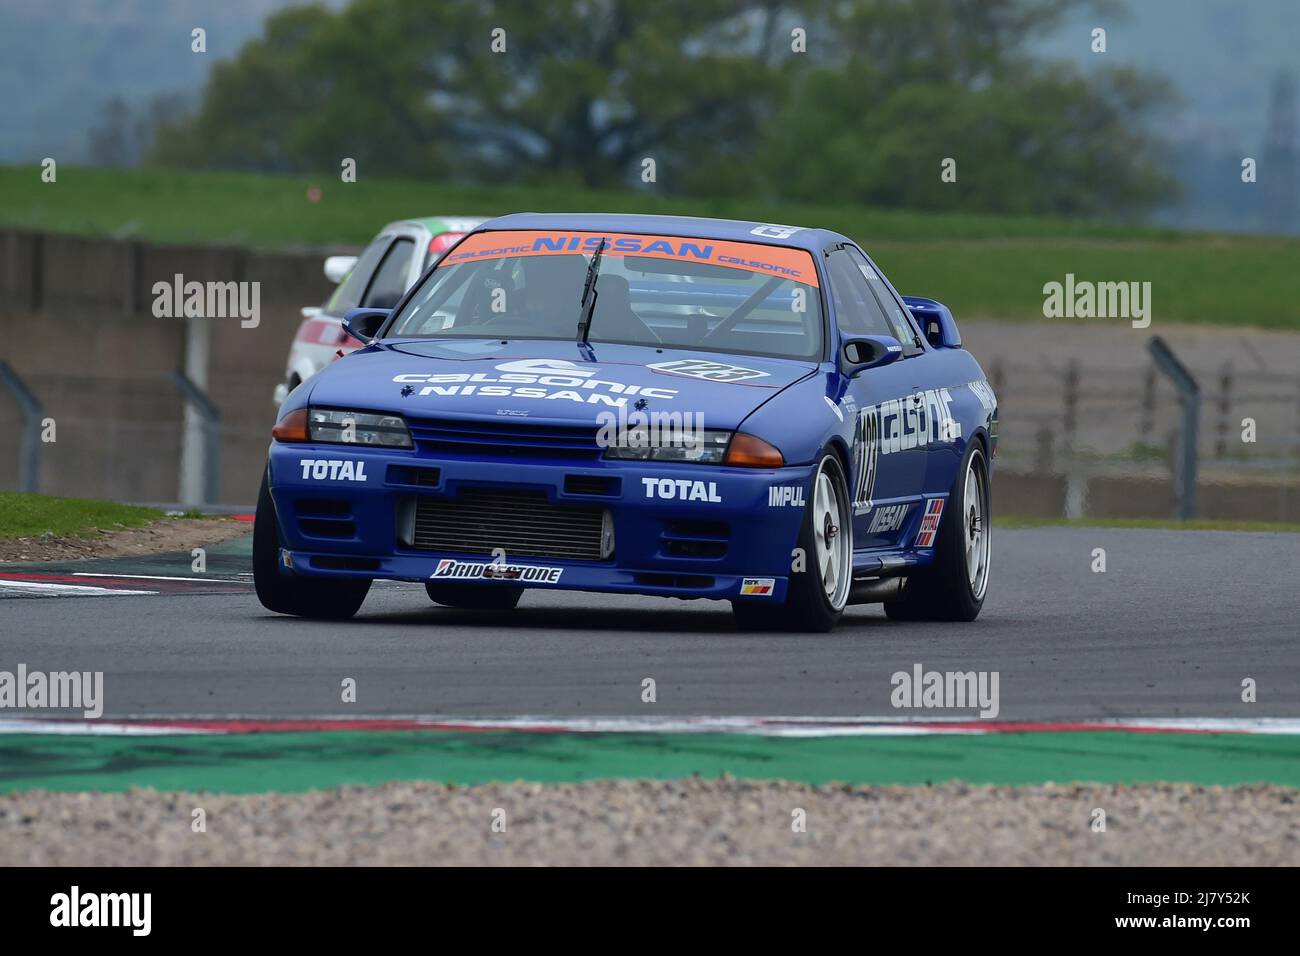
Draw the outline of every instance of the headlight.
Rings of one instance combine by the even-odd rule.
[[[655,429],[639,426],[623,431],[617,444],[611,444],[604,453],[607,459],[719,464],[723,462],[731,436],[731,431],[705,429],[692,432],[678,429],[669,434],[657,434]]]
[[[413,448],[409,429],[401,416],[361,412],[318,409],[310,409],[308,419],[310,441],[404,448]]]

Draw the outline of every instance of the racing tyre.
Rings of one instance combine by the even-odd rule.
[[[846,606],[851,585],[853,548],[851,507],[844,468],[836,455],[828,452],[823,455],[813,480],[811,500],[806,508],[798,545],[804,555],[803,570],[791,571],[785,604],[776,606],[757,600],[732,600],[736,623],[744,629],[826,632],[834,627]]]
[[[430,599],[438,604],[453,608],[495,610],[510,610],[516,607],[523,593],[524,588],[500,586],[501,587],[426,583],[426,591]]]
[[[279,573],[280,547],[276,514],[267,479],[264,474],[255,515],[253,550],[253,568],[256,593],[263,606],[273,612],[310,618],[339,620],[351,618],[361,606],[371,586],[370,579],[304,578]]]
[[[982,442],[973,440],[967,450],[948,498],[935,547],[935,560],[929,568],[908,577],[901,598],[883,605],[887,616],[894,620],[973,621],[980,613],[987,589],[991,551],[990,532],[990,488],[987,464]]]

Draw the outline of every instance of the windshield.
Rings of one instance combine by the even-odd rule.
[[[474,233],[445,256],[398,315],[385,337],[552,339],[577,339],[582,294],[591,256],[604,240],[588,341],[655,346],[818,361],[822,352],[822,316],[817,277],[811,255],[803,250],[745,242],[661,236],[530,230]]]

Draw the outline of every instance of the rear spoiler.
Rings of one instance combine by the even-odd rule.
[[[960,333],[949,309],[941,303],[929,298],[914,296],[903,296],[903,301],[917,321],[930,345],[935,348],[945,348],[960,349],[962,345]]]

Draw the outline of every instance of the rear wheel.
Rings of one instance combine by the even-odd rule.
[[[269,491],[268,478],[264,475],[259,495],[255,518],[253,548],[253,570],[256,593],[262,605],[273,612],[317,619],[347,619],[352,617],[361,606],[371,585],[370,579],[305,578],[284,574],[280,570],[280,545],[275,507]]]
[[[824,632],[831,630],[838,621],[847,603],[852,578],[852,517],[843,465],[834,453],[826,453],[822,457],[812,483],[812,497],[807,507],[798,544],[802,558],[791,572],[785,602],[776,606],[757,600],[733,600],[732,605],[737,624],[748,629]]]
[[[934,563],[921,572],[909,576],[900,599],[884,604],[886,615],[897,620],[972,621],[980,614],[987,589],[991,553],[989,476],[982,444],[974,439],[967,451],[950,492],[936,542]]]
[[[523,593],[523,588],[503,586],[482,586],[426,583],[426,592],[431,600],[441,605],[456,608],[494,610],[510,610],[516,607]]]

